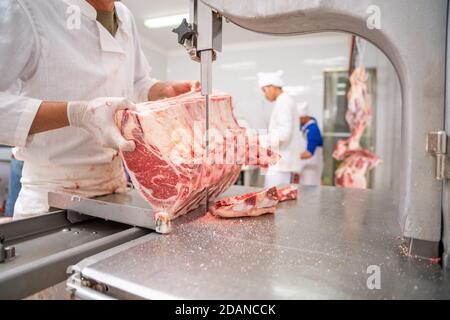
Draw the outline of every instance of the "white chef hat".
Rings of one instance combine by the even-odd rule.
[[[309,104],[307,102],[297,103],[297,109],[300,117],[305,117],[310,115],[309,110]]]
[[[283,87],[284,83],[283,79],[284,73],[282,70],[278,70],[280,71],[267,73],[262,72],[258,73],[259,87],[261,88],[272,85],[278,87]]]

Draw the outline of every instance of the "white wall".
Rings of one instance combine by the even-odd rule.
[[[374,170],[374,189],[398,191],[399,185],[401,138],[401,120],[402,112],[401,89],[398,77],[393,66],[386,56],[375,47],[370,44],[367,47],[365,58],[366,66],[377,68],[377,108],[375,112],[376,129],[375,148],[376,153],[383,159],[383,164],[378,167]]]
[[[230,93],[234,97],[237,116],[249,122],[253,128],[267,128],[272,105],[265,100],[258,85],[256,74],[261,71],[269,71],[284,70],[286,83],[295,89],[297,94],[294,98],[298,101],[309,101],[313,113],[317,116],[319,123],[322,124],[323,93],[324,89],[323,70],[328,69],[340,68],[345,65],[348,60],[347,36],[332,34],[326,36],[309,36],[286,38],[275,38],[271,41],[229,45],[224,47],[213,67],[213,80],[214,88]],[[181,51],[169,52],[167,78],[174,79],[199,78],[199,65],[190,61],[185,52]]]
[[[161,48],[144,38],[141,38],[141,46],[144,53],[152,69],[151,73],[152,77],[162,80],[167,80],[167,52]]]
[[[290,37],[275,37],[271,40],[225,45],[217,60],[213,65],[213,84],[215,89],[228,92],[234,97],[236,115],[239,119],[247,121],[254,128],[267,128],[272,105],[265,100],[257,84],[257,71],[275,71],[281,69],[285,71],[285,79],[294,94],[297,101],[308,101],[312,111],[321,126],[323,119],[324,87],[324,71],[348,69],[350,42],[350,36],[345,34],[328,33],[326,34]],[[376,153],[383,158],[384,164],[376,169],[374,175],[376,189],[397,190],[399,154],[393,150],[399,150],[401,106],[400,89],[397,77],[391,64],[377,48],[368,43],[364,57],[364,64],[368,67],[376,67],[377,74],[376,145]],[[150,44],[144,49],[154,70],[154,76],[164,79],[199,79],[200,68],[198,63],[191,61],[183,49],[168,52],[167,54]]]

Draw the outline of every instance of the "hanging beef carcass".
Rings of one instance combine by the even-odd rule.
[[[368,92],[367,83],[368,77],[364,67],[360,67],[355,69],[350,79],[351,86],[347,95],[348,101],[348,109],[346,113],[346,120],[351,130],[351,136],[348,143],[348,147],[350,151],[360,149],[360,140],[372,118],[371,98]]]
[[[372,109],[367,86],[367,82],[368,78],[364,67],[361,66],[355,69],[350,78],[351,87],[347,95],[348,101],[348,109],[346,115],[346,120],[351,131],[351,136],[346,140],[339,140],[333,153],[334,158],[341,161],[344,160],[336,172],[335,185],[339,187],[352,188],[359,188],[363,189],[367,188],[366,174],[382,162],[380,158],[368,151],[361,149],[360,140],[372,118]]]
[[[208,194],[211,201],[231,186],[237,179],[244,164],[266,167],[275,164],[279,159],[279,155],[260,147],[258,138],[247,136],[245,129],[239,126],[233,114],[231,95],[217,93],[210,96],[210,107],[209,154],[205,154],[206,144],[205,139],[205,98],[198,92],[192,92],[181,96],[137,105],[137,111],[119,111],[116,115],[116,122],[124,137],[137,143],[135,151],[121,154],[134,186],[151,205],[155,213],[155,220],[160,232],[164,232],[169,221],[198,207],[206,199],[205,190],[208,189]]]
[[[347,152],[361,149],[360,148],[360,140],[367,126],[370,122],[372,118],[371,98],[368,92],[367,83],[368,78],[364,67],[360,67],[355,69],[350,78],[350,89],[347,95],[348,103],[348,109],[345,117],[351,131],[351,136],[346,140],[340,140],[337,145],[332,156],[338,160],[343,160]]]

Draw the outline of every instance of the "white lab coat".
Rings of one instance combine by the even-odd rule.
[[[320,186],[322,181],[321,182],[323,170],[324,163],[323,165],[324,158],[323,160],[323,147],[317,147],[313,156],[313,157],[307,160],[302,160],[302,166],[300,182],[301,185],[310,186]]]
[[[264,186],[266,188],[270,188],[275,186],[279,186],[289,184],[291,184],[292,178],[292,173],[290,172],[283,172],[275,170],[271,168],[270,168],[265,175]]]
[[[301,173],[300,184],[307,186],[320,186],[322,177],[324,163],[323,154],[323,147],[317,147],[312,158],[305,160],[301,160],[300,165],[301,163]],[[310,123],[314,123],[312,121],[305,125],[306,129]],[[305,132],[303,132],[305,139],[307,139]]]
[[[149,76],[151,69],[141,49],[136,26],[129,10],[119,2],[115,2],[119,25],[115,38],[97,21],[95,9],[84,0],[3,0],[0,15],[0,114],[0,144],[16,146],[15,157],[25,161],[22,181],[23,185],[16,205],[15,218],[48,212],[47,190],[63,190],[89,196],[124,190],[126,181],[116,150],[101,147],[89,133],[80,128],[68,127],[44,133],[27,136],[33,120],[42,100],[65,101],[87,100],[106,96],[126,97],[137,102],[146,101],[150,87],[157,81]],[[79,29],[68,28],[67,22],[71,12],[69,6],[81,9]],[[9,87],[20,87],[20,94],[6,93]]]
[[[285,184],[291,184],[292,172],[298,172],[299,165],[299,155],[302,137],[299,128],[298,110],[294,100],[291,96],[286,93],[282,93],[277,99],[271,115],[269,126],[269,139],[265,139],[263,144],[269,144],[277,152],[281,155],[280,161],[274,166],[270,167],[265,177],[265,186],[268,187]]]
[[[281,159],[276,165],[271,168],[275,171],[286,172],[293,172],[297,171],[299,163],[299,152],[302,138],[299,129],[299,123],[297,107],[292,97],[286,93],[282,93],[277,99],[271,115],[269,126],[269,133],[275,140],[279,140],[278,148],[272,143],[275,141],[271,141],[271,145],[275,146],[275,150],[281,155]]]

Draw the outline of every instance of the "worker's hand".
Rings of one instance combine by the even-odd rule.
[[[158,82],[151,87],[149,93],[149,100],[152,101],[158,100],[160,99],[173,97],[196,90],[196,89],[200,88],[200,83],[197,81],[167,81],[163,82]]]
[[[13,218],[9,217],[0,217],[0,225],[3,224],[9,223],[13,221]]]
[[[305,151],[300,155],[300,159],[303,160],[307,160],[312,158],[313,156],[309,151]]]
[[[295,184],[300,184],[301,176],[301,174],[296,172],[293,175],[292,179],[292,183]]]
[[[69,102],[67,108],[67,114],[70,126],[83,128],[92,134],[97,141],[103,146],[122,151],[132,151],[136,148],[134,141],[126,140],[121,134],[115,122],[115,115],[116,111],[125,109],[136,110],[136,105],[124,98],[99,98],[91,101]]]

